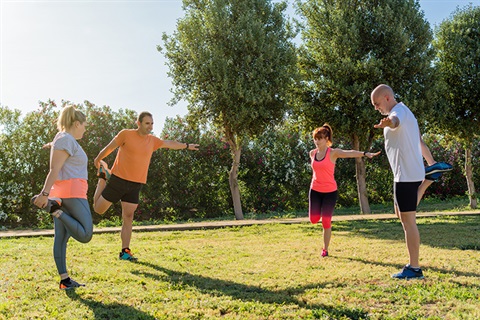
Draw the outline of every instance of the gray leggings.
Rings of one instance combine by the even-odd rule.
[[[83,243],[87,243],[91,240],[93,232],[93,225],[91,211],[87,200],[79,198],[69,198],[67,199],[62,199],[62,213],[59,218],[54,218],[54,229],[55,233],[53,251],[54,258],[57,268],[59,274],[67,273],[66,260],[66,249],[68,240],[71,236],[78,241]]]

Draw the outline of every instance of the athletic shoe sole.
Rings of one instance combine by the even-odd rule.
[[[427,175],[431,175],[435,173],[441,173],[451,171],[453,168],[453,166],[449,164],[443,162],[439,162],[425,168],[425,171]],[[433,168],[433,169],[429,170],[429,168]],[[439,167],[438,168],[434,168],[435,167]]]

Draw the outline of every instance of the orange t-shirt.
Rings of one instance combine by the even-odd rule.
[[[119,147],[119,148],[112,170],[113,174],[125,180],[145,184],[147,180],[148,169],[153,152],[162,147],[164,141],[150,134],[142,137],[135,129],[124,129],[118,133],[116,137],[114,138]]]

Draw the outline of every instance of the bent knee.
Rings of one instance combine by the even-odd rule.
[[[86,243],[90,242],[93,236],[93,231],[88,233],[87,233],[79,237],[78,236],[76,240],[82,243]]]
[[[94,207],[94,212],[98,214],[102,215],[107,211],[105,210],[100,210]]]
[[[103,205],[99,205],[96,203],[94,203],[93,208],[95,213],[102,215],[107,211],[110,205],[107,206]]]
[[[321,219],[321,215],[309,215],[309,219],[312,224],[317,224]]]

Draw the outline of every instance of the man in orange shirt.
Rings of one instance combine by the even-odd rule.
[[[153,152],[160,148],[198,150],[198,144],[191,144],[168,140],[162,140],[151,134],[154,122],[152,114],[148,112],[141,112],[137,120],[137,129],[125,129],[119,132],[105,148],[101,150],[94,160],[94,164],[99,170],[99,179],[94,197],[94,211],[102,215],[114,202],[121,201],[122,211],[122,228],[121,232],[122,248],[119,258],[123,260],[136,261],[137,259],[129,249],[132,232],[132,225],[134,213],[138,206],[140,190],[147,180],[148,169]],[[117,148],[119,148],[116,158],[110,173],[103,159]]]

